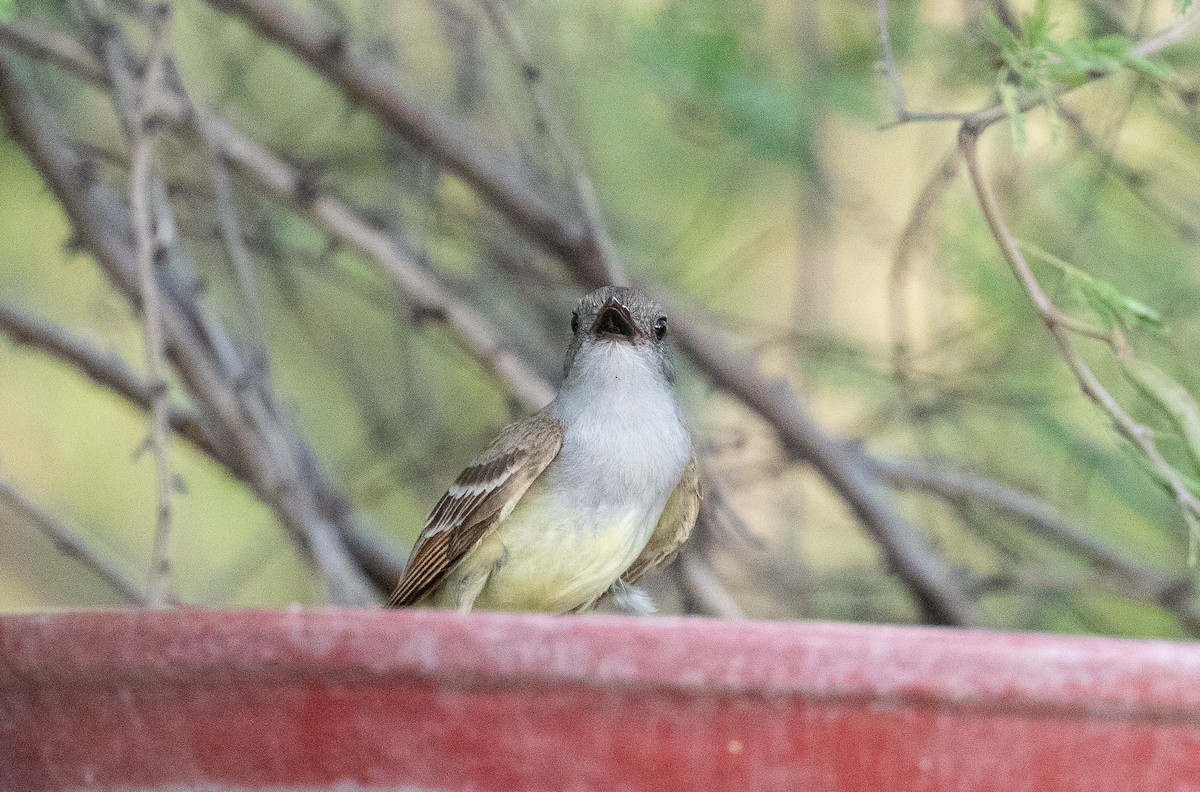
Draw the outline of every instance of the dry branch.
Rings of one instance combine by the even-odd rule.
[[[384,124],[427,151],[474,187],[531,240],[561,257],[578,283],[592,289],[623,276],[618,262],[605,256],[606,250],[594,228],[547,210],[547,203],[527,183],[515,190],[513,173],[493,166],[508,159],[497,152],[487,152],[459,122],[422,107],[395,88],[381,69],[351,55],[342,36],[305,21],[274,0],[209,0],[213,8],[242,18],[262,34],[303,59]],[[916,529],[897,514],[877,478],[823,431],[801,407],[787,386],[772,387],[755,367],[711,337],[714,329],[691,327],[682,311],[674,310],[672,322],[683,349],[717,386],[734,394],[771,424],[793,457],[812,462],[856,513],[883,550],[890,566],[914,593],[928,622],[966,625],[979,623],[977,606]],[[668,307],[679,304],[667,297]]]
[[[1085,560],[1110,580],[1115,580],[1123,594],[1131,599],[1162,607],[1174,613],[1184,627],[1193,635],[1200,634],[1200,613],[1191,598],[1192,586],[1188,578],[1172,578],[1156,569],[1135,563],[1091,536],[1087,527],[1075,523],[1042,500],[980,474],[944,465],[897,459],[881,459],[875,461],[881,473],[894,487],[921,491],[943,499],[985,503],[1025,525],[1035,533]]]
[[[149,601],[147,594],[120,569],[95,551],[90,545],[51,514],[24,496],[11,484],[0,479],[0,498],[12,508],[26,515],[33,526],[51,540],[61,553],[75,559],[94,572],[130,602],[146,605]]]
[[[293,445],[293,433],[278,421],[278,408],[234,384],[241,368],[231,368],[226,356],[231,348],[222,331],[193,301],[196,290],[189,284],[164,284],[164,328],[170,357],[184,384],[208,420],[218,421],[258,492],[316,561],[322,581],[333,601],[364,604],[372,599],[367,581],[349,560],[339,530],[316,497],[330,489],[326,483],[301,480],[314,469],[306,454]],[[140,307],[131,219],[127,209],[111,190],[94,179],[89,163],[72,151],[62,135],[65,126],[21,87],[6,61],[0,58],[0,102],[12,132],[62,204],[82,244],[94,254],[113,284],[136,307]]]
[[[155,161],[154,146],[158,97],[163,91],[165,64],[169,47],[171,6],[163,5],[157,8],[147,69],[139,87],[139,97],[130,122],[130,133],[132,150],[129,195],[135,238],[139,292],[142,306],[146,372],[152,391],[150,410],[150,448],[155,461],[156,505],[148,604],[155,608],[166,605],[170,584],[170,527],[172,515],[173,476],[169,459],[169,386],[164,366],[165,348],[162,324],[162,302],[157,273],[160,251],[159,229],[151,193],[154,188],[152,173]]]
[[[0,303],[0,332],[10,337],[13,342],[38,349],[75,367],[88,377],[144,410],[150,410],[154,389],[130,369],[119,357],[102,351],[79,339],[74,338],[59,326],[19,309]],[[208,430],[194,412],[172,406],[169,412],[169,423],[173,431],[238,476],[244,477],[235,459],[221,448],[220,441],[210,437]]]
[[[238,16],[266,37],[292,52],[337,85],[352,103],[362,106],[403,137],[414,142],[469,183],[518,228],[557,254],[572,255],[584,244],[584,234],[579,224],[561,215],[510,164],[511,160],[482,143],[474,131],[457,119],[404,93],[382,69],[351,54],[344,33],[332,32],[305,20],[276,0],[208,0],[215,10]]]

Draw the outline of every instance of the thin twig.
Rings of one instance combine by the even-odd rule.
[[[154,389],[130,369],[119,357],[104,352],[79,339],[73,337],[62,328],[43,319],[0,302],[0,332],[8,336],[14,342],[38,349],[73,366],[97,383],[109,389],[140,408],[149,411],[153,401]],[[238,476],[245,477],[239,461],[222,448],[222,444],[211,436],[199,417],[192,411],[172,406],[169,411],[169,422],[173,431]]]
[[[892,339],[893,371],[897,379],[903,383],[911,380],[910,363],[909,325],[906,290],[911,270],[911,259],[913,250],[927,223],[937,202],[947,187],[952,183],[957,171],[958,150],[951,149],[927,180],[918,195],[896,246],[889,275],[888,299],[889,317]]]
[[[952,121],[961,122],[967,114],[955,112],[914,112],[909,110],[901,78],[891,42],[888,0],[876,0],[876,14],[883,59],[879,66],[888,84],[889,93],[895,115],[894,119],[879,128],[883,130],[910,123]]]
[[[140,99],[132,131],[132,161],[129,192],[134,229],[143,321],[146,373],[153,391],[151,404],[150,445],[155,463],[157,502],[149,590],[150,607],[165,607],[170,587],[170,527],[172,516],[173,477],[169,457],[169,386],[163,361],[166,353],[162,322],[163,311],[157,273],[160,250],[151,195],[157,104],[157,97],[161,91],[170,36],[171,5],[165,3],[155,8],[151,47],[146,73],[140,87]]]
[[[796,400],[789,387],[783,381],[767,382],[751,361],[727,347],[714,327],[706,324],[703,330],[689,322],[674,322],[676,339],[711,379],[739,397],[774,428],[789,456],[810,462],[850,506],[884,553],[887,567],[902,580],[916,598],[928,622],[944,624],[979,625],[981,618],[976,604],[947,565],[917,529],[897,513],[878,476],[867,465],[865,459],[825,433]],[[683,311],[675,310],[671,314],[682,317]]]
[[[301,204],[310,218],[379,260],[390,271],[415,309],[425,316],[443,319],[476,355],[528,409],[537,409],[549,401],[553,390],[525,362],[504,348],[500,334],[477,312],[448,293],[404,252],[393,238],[369,225],[343,204],[322,193],[308,201],[307,181],[299,170],[286,164],[215,116],[203,116],[198,120],[205,125],[221,155],[293,208],[302,193],[307,197]],[[223,397],[220,386],[197,360],[184,367],[205,396],[199,401],[216,409],[222,424],[228,426],[241,466],[264,498],[273,504],[287,525],[300,517],[283,488],[265,479],[260,455],[235,402]],[[402,565],[364,540],[361,531],[344,524],[346,542],[358,562],[380,580]],[[89,52],[75,48],[61,51],[56,62],[64,64],[69,71],[95,85],[108,88],[110,80],[102,62]],[[178,101],[164,102],[163,115],[191,130],[189,103]],[[26,37],[25,31],[14,30],[8,40],[13,48],[34,56],[39,38]],[[69,208],[80,211],[79,222],[87,223],[87,205],[74,204],[71,179],[55,186]],[[79,164],[54,161],[49,174],[55,175],[86,170]],[[325,483],[308,488],[325,494],[341,513],[341,497],[334,497]],[[118,246],[110,248],[102,261],[114,261],[122,255]],[[30,139],[47,145],[46,136],[30,126]],[[194,344],[182,344],[181,350],[193,350]],[[4,23],[0,23],[0,32],[9,32]],[[19,116],[22,123],[31,120],[25,115]],[[394,586],[394,578],[385,588]],[[20,109],[29,110],[18,101]]]
[[[1153,568],[1135,563],[1093,537],[1087,527],[1076,524],[1045,502],[1029,494],[977,473],[939,464],[899,459],[878,459],[874,462],[888,482],[896,487],[919,490],[947,500],[963,499],[987,503],[1027,526],[1037,534],[1084,559],[1107,576],[1116,578],[1124,594],[1132,599],[1163,607],[1175,614],[1192,635],[1200,634],[1200,613],[1191,599],[1191,584],[1188,578],[1174,579]]]
[[[184,385],[201,409],[221,426],[232,453],[242,460],[257,493],[268,503],[311,559],[332,601],[348,604],[365,604],[374,600],[368,582],[350,560],[330,509],[338,504],[329,484],[319,476],[307,453],[279,421],[279,409],[258,389],[237,389],[235,377],[243,370],[219,324],[211,320],[196,303],[194,286],[175,283],[164,293],[166,344]],[[92,169],[71,150],[59,131],[66,127],[18,83],[7,63],[0,58],[0,106],[8,117],[11,131],[46,180],[70,218],[81,243],[93,253],[115,287],[135,305],[139,304],[131,216],[116,194],[92,177]],[[125,57],[115,53],[108,62],[120,65]],[[107,51],[113,52],[114,42],[107,38]]]
[[[91,570],[128,600],[138,604],[148,604],[150,600],[147,594],[117,566],[100,555],[85,541],[50,513],[23,495],[10,483],[0,480],[0,498],[12,508],[26,515],[33,526],[54,543],[55,547],[62,553],[77,560]]]
[[[1200,30],[1200,7],[1193,7],[1190,12],[1163,29],[1149,36],[1132,49],[1136,56],[1147,57],[1188,38]]]
[[[473,186],[514,225],[555,253],[570,254],[585,247],[584,231],[577,222],[562,215],[551,202],[543,199],[520,173],[511,166],[512,159],[489,148],[462,122],[402,91],[383,69],[351,54],[344,34],[327,31],[305,20],[277,0],[207,0],[215,10],[240,17],[267,38],[287,48],[337,85],[350,101],[365,108],[403,137],[413,141]]]
[[[1053,304],[1041,286],[1021,252],[1019,244],[1006,223],[990,185],[983,176],[978,159],[977,146],[979,130],[965,123],[960,131],[959,144],[982,212],[990,230],[1006,261],[1041,317],[1083,393],[1107,415],[1121,434],[1141,451],[1155,471],[1167,485],[1189,527],[1193,542],[1200,531],[1200,501],[1187,487],[1178,473],[1164,458],[1153,439],[1150,429],[1133,419],[1102,384],[1080,354],[1069,334],[1074,333],[1095,338],[1095,331],[1081,330],[1077,320],[1064,321],[1064,315]],[[1100,336],[1120,359],[1131,354],[1122,336],[1115,330],[1112,336]]]
[[[192,112],[194,127],[209,157],[209,166],[216,210],[218,231],[234,273],[246,315],[250,339],[250,350],[246,357],[250,362],[250,374],[256,378],[265,373],[267,365],[266,338],[266,323],[253,261],[248,250],[238,222],[233,188],[224,152],[213,140],[208,117],[204,114]]]
[[[521,26],[508,8],[505,0],[479,0],[495,30],[516,64],[530,93],[539,127],[545,132],[562,165],[568,172],[590,241],[595,246],[598,259],[602,262],[608,283],[612,285],[628,285],[629,279],[602,217],[599,200],[593,183],[571,141],[559,114],[555,110],[546,87],[542,70],[535,64],[530,46]]]
[[[43,25],[19,19],[8,22],[0,21],[0,45],[22,52],[32,59],[51,63],[68,72],[78,73],[82,70],[101,73],[103,68],[96,56],[82,43],[70,36]]]
[[[537,410],[548,403],[554,394],[551,386],[523,360],[504,346],[499,333],[486,317],[455,296],[424,268],[418,266],[408,252],[391,236],[373,227],[351,208],[331,195],[314,187],[300,172],[241,134],[221,119],[210,117],[206,122],[214,140],[233,164],[279,200],[298,207],[310,220],[350,245],[379,261],[401,289],[412,306],[423,315],[444,321],[455,333],[477,360],[502,381],[526,408]]]

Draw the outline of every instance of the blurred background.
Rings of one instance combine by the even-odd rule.
[[[445,486],[500,429],[558,383],[573,303],[598,280],[593,264],[621,260],[631,279],[665,300],[689,337],[677,354],[679,396],[700,450],[708,494],[703,520],[683,561],[649,581],[661,611],[788,619],[965,623],[1005,629],[1180,637],[1198,632],[1187,519],[1168,485],[1197,478],[1200,376],[1200,35],[1138,58],[1131,46],[1198,13],[1177,0],[797,2],[738,0],[420,0],[287,3],[183,0],[170,6],[0,0],[0,63],[8,134],[0,150],[0,398],[0,612],[117,605],[129,597],[63,547],[61,528],[139,588],[148,585],[157,499],[147,413],[64,354],[30,341],[30,322],[146,377],[142,320],[112,261],[137,251],[129,231],[132,149],[151,140],[161,286],[182,330],[172,337],[170,403],[195,419],[215,454],[178,434],[170,441],[172,598],[204,607],[285,606],[329,601],[305,526],[329,524],[380,591]],[[983,171],[1045,290],[1062,310],[1113,341],[1074,335],[1073,351],[1162,451],[1160,465],[1115,429],[1111,414],[1089,402],[989,230],[957,149],[958,119],[896,124],[898,79],[910,112],[963,113],[1067,92],[1016,121],[1001,119],[980,140]],[[942,618],[922,604],[921,586],[827,473],[703,360],[709,338],[738,366],[750,366],[770,394],[782,393],[910,538],[905,542],[971,618]],[[317,493],[302,515],[275,491],[212,394],[261,400],[305,488]],[[612,240],[609,255],[590,256],[519,216],[471,165],[500,174],[562,225]],[[210,324],[200,335],[230,363],[221,387],[196,385],[210,349],[187,349],[198,315]],[[157,59],[169,108],[132,124]],[[231,150],[238,139],[260,147],[273,161]],[[886,19],[895,69],[885,63],[880,21]]]

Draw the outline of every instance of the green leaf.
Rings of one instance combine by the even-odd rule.
[[[16,5],[16,0],[0,0],[0,22],[9,22],[15,17]]]
[[[1057,269],[1065,275],[1069,285],[1078,290],[1098,316],[1115,321],[1117,325],[1126,330],[1144,326],[1161,331],[1166,330],[1161,314],[1143,303],[1124,294],[1108,281],[1095,277],[1051,254],[1027,242],[1020,242],[1020,246],[1023,250]]]
[[[1018,102],[1018,90],[1016,86],[1005,80],[999,80],[998,90],[1009,120],[1014,151],[1019,152],[1023,151],[1027,140],[1026,135],[1024,115],[1020,112]]]
[[[1019,93],[1034,94],[1045,102],[1056,142],[1060,136],[1062,125],[1053,99],[1060,88],[1080,85],[1092,76],[1111,73],[1127,68],[1157,79],[1169,77],[1170,73],[1164,67],[1144,56],[1136,54],[1134,42],[1126,36],[1109,35],[1092,38],[1077,36],[1058,41],[1052,35],[1056,25],[1049,17],[1048,3],[1039,0],[1033,12],[1022,14],[1015,32],[991,15],[985,20],[985,31],[989,39],[999,50],[1000,64],[996,74],[996,85],[1011,123],[1015,150],[1024,146],[1025,133],[1017,111]]]

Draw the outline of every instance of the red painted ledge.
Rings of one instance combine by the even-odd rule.
[[[892,627],[589,616],[581,617],[296,609],[276,612],[131,611],[0,618],[0,790],[95,790],[141,788],[355,788],[454,790],[1038,790],[1200,790],[1200,645]]]

